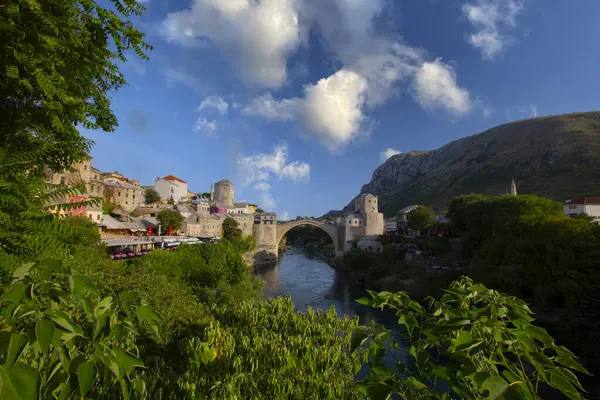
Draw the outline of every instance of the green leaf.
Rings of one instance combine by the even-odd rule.
[[[77,377],[74,375],[67,375],[68,379],[64,381],[64,385],[59,395],[58,400],[68,400],[75,391],[77,387]]]
[[[14,391],[17,395],[16,399],[27,400],[37,400],[39,397],[41,379],[39,373],[36,369],[21,362],[17,362],[10,370],[6,370],[4,365],[1,367],[3,371],[2,376],[2,389],[0,389],[2,394],[1,398],[4,399],[4,395],[5,391],[4,386],[9,386],[7,393]],[[7,378],[5,383],[5,377]]]
[[[404,380],[404,383],[408,388],[413,389],[421,390],[423,389],[427,389],[427,386],[416,378],[417,377],[411,376]]]
[[[16,334],[12,333],[10,339],[6,362],[4,365],[9,371],[18,360],[28,342],[27,336],[22,334]]]
[[[90,362],[85,362],[80,364],[78,370],[78,379],[81,397],[85,397],[87,393],[93,384],[96,378],[97,371],[94,363]]]
[[[87,290],[91,293],[97,294],[97,289],[86,281],[86,279],[84,276],[74,275],[69,275],[68,279],[70,288],[72,293],[79,295],[83,294],[84,290]]]
[[[559,390],[568,397],[572,399],[580,399],[581,397],[576,389],[562,373],[560,370],[555,369],[547,370],[548,383],[553,387]]]
[[[148,321],[150,324],[153,320],[154,321],[160,322],[161,320],[160,316],[149,307],[147,306],[141,306],[136,308],[136,314],[140,323],[144,321]]]
[[[287,351],[286,358],[287,366],[291,368],[295,368],[296,366],[296,362],[293,356],[288,352]]]
[[[36,325],[36,334],[37,340],[44,355],[46,355],[49,349],[51,343],[54,336],[55,328],[54,324],[51,320],[45,319],[41,319]]]
[[[473,340],[473,335],[471,331],[465,331],[467,330],[459,332],[459,333],[455,341],[454,342],[454,347],[455,351],[460,349],[458,348],[474,341]]]
[[[144,367],[144,363],[139,359],[131,354],[120,348],[116,348],[111,351],[116,357],[117,359],[125,369],[125,373],[129,376],[133,372],[136,367]]]
[[[509,385],[502,377],[498,375],[488,377],[482,384],[481,387],[483,390],[488,392],[485,399],[494,399],[498,398],[505,392]]]
[[[66,313],[61,311],[57,311],[54,315],[49,315],[50,319],[59,326],[68,331],[80,336],[84,336],[82,328],[73,321]]]
[[[92,301],[88,297],[84,297],[79,300],[79,301],[85,314],[88,316],[90,316],[92,312]]]
[[[23,282],[19,282],[11,286],[9,290],[0,297],[0,302],[9,301],[13,302],[20,303],[22,299],[26,296],[27,287]]]
[[[529,325],[523,329],[525,333],[529,334],[532,337],[538,340],[542,343],[547,346],[551,346],[553,342],[552,338],[545,329],[533,325]]]
[[[109,316],[105,315],[102,315],[97,318],[96,324],[94,329],[93,338],[95,340],[99,339],[98,338],[107,336],[110,332],[109,320]]]
[[[588,375],[591,375],[586,369],[572,358],[571,357],[563,356],[558,356],[553,360],[560,364],[570,368]]]
[[[34,265],[35,264],[31,262],[29,263],[25,263],[20,266],[20,267],[16,268],[11,277],[15,280],[23,279],[30,271]]]
[[[358,330],[354,332],[354,333],[351,340],[351,352],[353,352],[359,347],[367,340],[368,336],[363,330]]]
[[[363,305],[368,306],[371,304],[371,299],[369,299],[365,297],[355,300],[358,303]]]

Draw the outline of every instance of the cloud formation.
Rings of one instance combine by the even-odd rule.
[[[442,62],[439,59],[432,62],[426,62],[419,68],[414,81],[414,95],[417,101],[426,109],[433,109],[441,107],[456,115],[463,115],[469,112],[471,105],[470,95],[467,90],[457,86],[455,72],[451,66]]]
[[[268,192],[271,190],[271,186],[266,182],[262,181],[264,182],[259,182],[254,185],[254,190],[262,192]]]
[[[210,121],[203,117],[199,117],[196,121],[192,131],[201,133],[207,137],[217,137],[217,126],[216,121]]]
[[[197,109],[198,111],[205,110],[214,110],[223,116],[227,114],[229,106],[230,105],[221,98],[222,97],[216,96],[209,96],[202,101],[200,105]]]
[[[474,28],[475,32],[469,35],[467,39],[471,45],[480,50],[483,57],[487,59],[492,59],[497,55],[508,45],[514,42],[514,38],[503,32],[515,27],[517,15],[523,10],[523,0],[474,0],[463,5],[462,9],[465,15]]]
[[[243,174],[243,185],[246,186],[254,182],[265,182],[274,177],[281,179],[289,179],[293,181],[301,181],[308,182],[310,175],[310,168],[309,164],[299,161],[288,162],[288,147],[285,143],[275,147],[272,153],[262,153],[249,156],[243,156],[238,159],[240,170]]]
[[[186,10],[167,14],[161,25],[161,33],[167,41],[190,47],[198,47],[209,43],[217,46],[234,60],[243,79],[250,84],[272,88],[277,88],[284,84],[287,78],[287,57],[294,52],[301,42],[299,19],[294,0],[193,0],[191,7]]]
[[[400,154],[403,152],[390,148],[388,148],[381,152],[380,153],[380,158],[382,163],[386,161],[391,157],[398,154]]]
[[[284,211],[283,213],[279,214],[277,219],[280,221],[289,221],[291,219],[288,211]]]

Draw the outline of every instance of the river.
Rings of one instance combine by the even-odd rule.
[[[334,269],[327,263],[332,259],[332,254],[316,249],[308,247],[292,246],[284,253],[280,254],[280,261],[274,265],[256,267],[254,273],[262,278],[266,283],[262,293],[264,298],[290,295],[298,311],[306,311],[308,307],[326,310],[332,306],[334,306],[339,316],[347,315],[351,317],[358,315],[361,324],[367,325],[373,319],[389,328],[398,328],[394,315],[359,304],[354,300],[364,297],[368,297],[366,290],[360,285],[353,283],[351,277],[344,271]]]

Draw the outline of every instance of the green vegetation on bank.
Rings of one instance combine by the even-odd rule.
[[[544,330],[533,326],[525,304],[464,279],[453,284],[439,302],[433,301],[427,308],[409,299],[406,294],[373,293],[373,301],[362,300],[375,307],[392,307],[408,330],[410,365],[396,364],[395,370],[382,363],[390,333],[376,326],[359,329],[357,319],[338,318],[333,310],[296,313],[290,298],[258,300],[256,289],[261,284],[249,277],[241,253],[243,241],[236,225],[229,222],[225,239],[218,245],[181,246],[174,253],[161,250],[130,262],[110,260],[100,242],[97,227],[85,218],[60,217],[46,213],[49,201],[63,199],[83,189],[44,184],[42,172],[45,165],[60,171],[88,156],[90,144],[77,130],[77,125],[111,131],[117,122],[110,109],[109,91],[126,84],[116,63],[129,48],[145,59],[143,35],[124,19],[145,10],[135,0],[109,1],[116,11],[107,10],[92,0],[60,1],[9,0],[3,5],[2,50],[0,89],[6,104],[0,112],[0,265],[2,294],[0,298],[0,398],[18,399],[328,399],[388,398],[397,392],[412,398],[486,398],[539,398],[538,384],[546,383],[572,398],[581,398],[582,389],[574,372],[586,373],[571,352],[556,345]],[[357,383],[354,378],[367,358],[371,373]],[[438,393],[434,387],[439,379],[448,383],[448,393]],[[58,204],[66,209],[92,203]],[[438,360],[437,355],[453,360],[450,365]]]

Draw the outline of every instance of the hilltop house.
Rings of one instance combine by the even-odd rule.
[[[167,201],[171,200],[177,203],[186,202],[188,198],[188,183],[173,175],[168,175],[162,178],[156,178],[154,185],[155,190],[159,193],[162,201]]]
[[[563,210],[566,215],[572,217],[582,214],[586,214],[596,219],[600,219],[600,198],[579,197],[566,201],[563,206]]]

